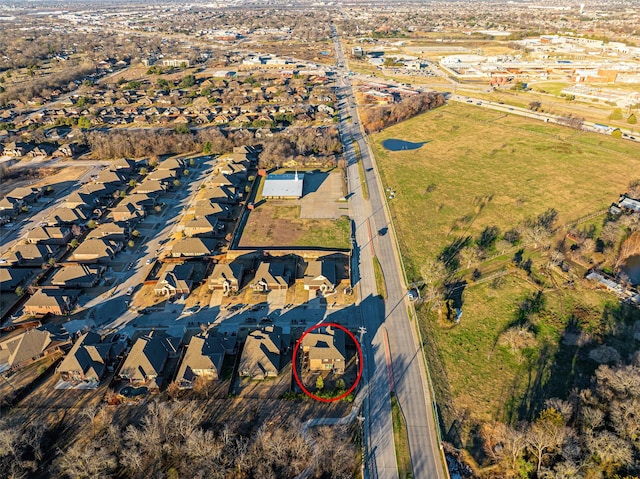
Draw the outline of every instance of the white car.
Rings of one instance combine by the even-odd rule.
[[[135,286],[131,286],[127,289],[126,294],[130,296],[131,295],[133,294],[135,288],[133,287]]]
[[[146,260],[146,264],[148,265],[152,263],[154,261],[150,258]]]

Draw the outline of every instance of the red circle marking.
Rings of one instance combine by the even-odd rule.
[[[297,341],[294,347],[292,358],[292,362],[294,377],[297,384],[306,395],[315,400],[328,403],[340,400],[346,397],[354,391],[361,378],[363,369],[363,353],[360,345],[354,334],[348,330],[343,326],[336,323],[319,323],[306,330]],[[353,385],[344,393],[334,398],[322,398],[310,392],[305,386],[299,377],[296,365],[297,352],[300,347],[305,336],[310,332],[318,328],[329,326],[334,327],[343,331],[352,339],[355,344],[359,358],[359,366],[356,379]]]

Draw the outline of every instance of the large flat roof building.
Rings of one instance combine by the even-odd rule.
[[[262,196],[268,198],[293,198],[297,199],[303,197],[303,192],[304,174],[298,174],[297,172],[293,174],[271,174],[267,175],[263,189]]]

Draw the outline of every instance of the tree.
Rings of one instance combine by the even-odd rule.
[[[623,137],[622,132],[621,130],[616,128],[616,129],[611,132],[611,136],[614,138],[619,139]]]
[[[146,167],[142,167],[140,170],[140,174],[144,176],[146,176],[148,173],[148,169]]]
[[[133,232],[131,234],[132,236],[137,238],[138,237],[140,236],[140,232],[137,230],[133,230]]]
[[[133,188],[134,187],[136,186],[136,181],[133,179],[132,178],[129,182],[129,186]]]
[[[615,108],[611,114],[609,115],[609,119],[612,120],[622,120],[623,118],[623,114],[621,109],[619,108]]]
[[[317,391],[321,391],[324,387],[324,381],[322,377],[323,376],[318,376],[317,380],[316,381],[316,389]]]
[[[189,161],[189,163],[190,167],[194,167],[195,165],[195,159],[193,158],[192,157]]]
[[[181,81],[179,86],[182,88],[187,88],[191,87],[196,84],[195,83],[195,78],[192,74],[185,76]]]
[[[186,176],[184,177],[189,176],[190,172],[188,169],[185,169],[183,172],[183,175]]]
[[[634,125],[637,124],[637,117],[632,113],[627,119],[627,123],[630,124]]]
[[[562,444],[566,435],[566,429],[563,417],[559,412],[552,408],[548,408],[543,411],[535,422],[531,425],[526,434],[527,447],[536,458],[537,462],[537,468],[536,470],[538,477],[545,457],[554,452],[558,451]]]
[[[339,391],[343,391],[346,390],[346,385],[344,379],[340,378],[342,379],[338,379],[336,383],[336,387]]]
[[[69,245],[71,248],[75,248],[79,245],[79,241],[75,238],[74,239],[73,238],[69,244]]]
[[[133,240],[129,240],[127,244],[129,248],[133,248],[135,244]]]
[[[212,145],[210,141],[206,141],[203,146],[203,150],[202,150],[204,154],[211,154],[212,150]]]
[[[537,101],[531,101],[529,105],[529,109],[533,111],[539,111],[539,110],[541,107],[541,102]]]
[[[78,127],[82,129],[87,129],[91,127],[91,122],[87,117],[81,116],[78,120]]]
[[[87,227],[90,229],[95,229],[97,226],[97,224],[95,220],[91,220],[87,223]]]
[[[191,133],[191,131],[187,125],[185,124],[180,124],[176,126],[174,131],[178,134],[187,134]]]
[[[25,293],[25,291],[23,287],[21,286],[17,286],[15,290],[15,294],[20,297],[24,295]]]

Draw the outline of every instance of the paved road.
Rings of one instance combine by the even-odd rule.
[[[369,434],[367,470],[369,477],[396,478],[398,474],[394,458],[389,389],[394,389],[406,420],[414,478],[448,478],[444,467],[431,405],[432,401],[426,382],[426,373],[414,327],[409,319],[407,293],[396,248],[393,229],[389,222],[375,163],[358,119],[353,92],[346,72],[344,55],[336,34],[335,38],[338,63],[344,97],[339,103],[341,118],[340,129],[346,144],[345,152],[349,165],[349,181],[352,194],[350,201],[352,217],[356,225],[356,238],[360,256],[360,290],[362,301],[361,308],[369,342],[365,340],[365,351],[369,356],[365,361],[370,390],[365,405],[365,432]],[[382,266],[388,297],[384,304],[375,298],[376,290],[373,270],[372,249]],[[353,137],[359,146],[370,197],[368,202],[361,195],[359,173],[352,146],[347,137]],[[392,380],[388,377],[385,340],[387,336],[392,368]],[[388,227],[388,233],[381,235],[376,232]],[[346,116],[354,119],[350,124],[345,120]]]
[[[28,217],[16,222],[6,225],[0,226],[0,254],[6,253],[22,239],[33,229],[48,218],[57,208],[63,207],[67,196],[81,184],[88,181],[91,176],[99,173],[102,167],[99,163],[94,165],[80,165],[83,166],[92,166],[89,170],[67,186],[62,190],[57,192],[54,197],[42,197],[36,205],[30,205],[32,210],[39,208],[39,210]]]

